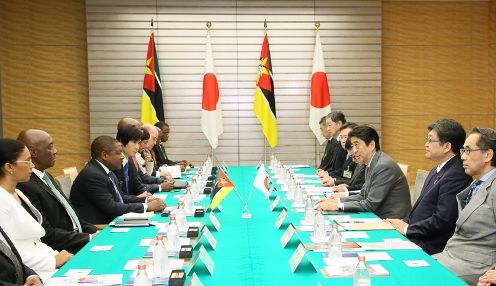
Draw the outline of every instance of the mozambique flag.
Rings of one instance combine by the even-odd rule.
[[[257,77],[257,83],[255,92],[254,107],[254,111],[256,116],[261,123],[263,132],[270,146],[273,147],[277,146],[278,141],[277,132],[276,110],[275,103],[274,88],[272,76],[272,66],[267,33],[265,35],[260,56]]]
[[[211,201],[210,208],[213,210],[218,207],[218,206],[227,195],[234,189],[234,185],[233,184],[221,168],[220,170],[219,168],[218,179],[213,192],[213,197]]]
[[[141,120],[143,124],[154,124],[159,121],[164,121],[164,116],[162,92],[159,67],[156,49],[155,50],[154,35],[152,30],[149,40],[146,63],[145,75],[144,77],[142,97],[141,108]]]

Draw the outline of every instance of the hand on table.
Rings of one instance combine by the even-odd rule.
[[[59,268],[64,265],[67,261],[71,259],[74,255],[70,253],[65,250],[63,250],[61,251],[55,255],[56,263],[56,268]]]
[[[337,198],[329,197],[328,198],[319,200],[316,205],[317,210],[334,211],[338,210]]]
[[[151,196],[147,197],[147,211],[160,211],[164,209],[165,209],[165,204],[163,200],[159,198]]]
[[[400,219],[389,219],[389,218],[385,220],[385,221],[390,223],[397,231],[404,235],[405,233],[404,234],[405,229],[408,225],[407,223]]]
[[[25,286],[41,286],[43,285],[39,276],[35,275],[31,275],[27,277],[26,282],[24,285]]]
[[[333,189],[333,192],[337,193],[338,192],[345,192],[347,188],[348,187],[350,187],[346,184],[341,184],[337,186],[336,185]]]
[[[480,277],[478,282],[477,286],[489,286],[492,284],[496,284],[496,271],[494,268],[493,270],[489,270]]]
[[[319,178],[322,178],[329,177],[329,175],[325,170],[319,169],[318,170],[317,174]]]
[[[335,182],[333,178],[329,176],[327,177],[325,177],[321,178],[321,181],[323,185],[327,187],[334,186]]]

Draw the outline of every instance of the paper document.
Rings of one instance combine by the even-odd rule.
[[[164,170],[170,173],[173,179],[174,178],[180,178],[181,176],[181,170],[180,165],[176,165],[172,166],[164,166],[160,167],[160,171]]]
[[[421,248],[414,243],[410,241],[406,240],[401,240],[403,241],[395,241],[373,242],[357,242],[363,249],[368,250],[390,250],[411,249],[419,249]]]
[[[80,277],[53,277],[44,282],[44,286],[73,286],[88,285],[105,286],[122,285],[122,274],[108,274],[106,275],[92,275]]]

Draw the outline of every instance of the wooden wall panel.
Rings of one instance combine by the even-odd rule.
[[[2,97],[3,137],[15,138],[22,129],[36,128],[45,130],[51,134],[58,150],[58,161],[52,172],[57,176],[64,167],[77,166],[80,170],[89,157],[89,139],[88,89],[85,11],[85,2],[81,0],[56,1],[52,0],[31,0],[7,1],[1,0],[0,5],[0,35],[2,39],[0,43],[0,85]]]
[[[469,131],[473,126],[482,126],[494,128],[495,93],[494,30],[495,24],[494,13],[490,10],[495,1],[424,1],[383,1],[383,33],[382,37],[383,67],[382,111],[383,129],[382,147],[399,162],[410,165],[409,180],[413,184],[417,168],[430,169],[435,164],[424,157],[424,139],[427,133],[426,126],[434,120],[445,117],[456,119]]]
[[[141,1],[87,0],[88,63],[91,129],[91,138],[104,134],[115,134],[116,122],[123,116],[139,117],[145,53],[150,29],[149,22],[153,15],[157,26],[156,39],[163,87],[165,116],[172,129],[168,150],[172,158],[185,158],[198,162],[211,151],[200,127],[202,83],[205,55],[206,21],[212,21],[212,44],[223,109],[224,129],[216,154],[218,158],[232,164],[255,164],[263,153],[264,141],[260,126],[252,111],[256,73],[263,35],[263,20],[267,19],[272,60],[279,131],[279,145],[274,151],[291,163],[315,163],[317,147],[315,137],[308,127],[309,93],[315,34],[314,21],[321,21],[320,31],[334,110],[343,110],[351,121],[372,124],[380,128],[381,60],[381,1],[163,1]]]

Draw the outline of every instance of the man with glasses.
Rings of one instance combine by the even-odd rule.
[[[343,165],[339,168],[331,172],[327,175],[324,175],[321,179],[323,186],[336,186],[342,184],[347,184],[351,179],[355,170],[357,164],[353,160],[351,155],[347,153],[346,159]],[[345,146],[348,136],[352,129],[358,126],[356,123],[347,122],[341,126],[340,131],[338,136],[338,140],[342,149],[346,150]]]
[[[331,197],[321,200],[317,204],[317,209],[322,210],[336,211],[341,210],[347,212],[373,212],[381,218],[402,218],[406,216],[411,208],[411,202],[408,184],[406,178],[396,162],[380,150],[379,137],[377,132],[374,128],[367,126],[357,126],[349,134],[353,148],[353,154],[358,162],[366,165],[365,176],[365,182],[361,190],[360,194],[353,195],[343,198]]]
[[[459,214],[454,234],[448,241],[442,253],[434,255],[437,260],[471,285],[477,284],[478,277],[496,265],[496,153],[496,132],[488,128],[474,128],[465,141],[464,146],[460,151],[465,173],[473,178],[473,182],[465,189],[456,196]]]
[[[460,156],[460,151],[466,136],[465,130],[461,124],[451,119],[441,119],[432,123],[427,127],[428,131],[425,144],[425,156],[438,164],[431,170],[424,183],[420,196],[414,204],[408,216],[403,219],[387,219],[396,229],[418,245],[429,254],[439,253],[443,250],[449,238],[453,235],[458,214],[456,206],[456,195],[467,187],[471,183],[471,178],[465,174]]]

